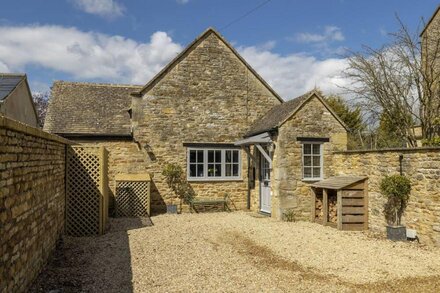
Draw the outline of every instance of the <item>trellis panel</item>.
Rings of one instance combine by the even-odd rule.
[[[103,234],[106,226],[108,215],[108,199],[107,188],[108,184],[107,175],[107,154],[104,147],[74,146],[68,148],[67,152],[66,187],[66,234],[73,236],[79,236],[98,235]]]
[[[147,174],[118,174],[115,179],[116,181],[116,195],[115,200],[116,216],[121,217],[141,217],[150,215],[150,176]]]

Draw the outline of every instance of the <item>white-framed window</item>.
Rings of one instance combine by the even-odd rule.
[[[241,179],[241,160],[240,149],[216,148],[211,148],[192,147],[187,149],[187,176],[188,180],[237,180]]]
[[[302,160],[303,180],[319,180],[323,179],[323,143],[318,143],[308,142],[302,144]]]

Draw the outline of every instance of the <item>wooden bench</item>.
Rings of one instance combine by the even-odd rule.
[[[194,211],[198,214],[198,209],[197,211],[196,206],[212,206],[221,205],[223,206],[223,210],[226,211],[226,210],[230,211],[230,209],[227,203],[228,201],[229,195],[225,194],[223,198],[193,198],[189,200],[190,210],[191,212]]]

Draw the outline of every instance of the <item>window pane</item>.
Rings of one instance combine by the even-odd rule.
[[[228,150],[226,150],[225,153],[225,162],[228,163],[232,162],[232,151]]]
[[[221,164],[215,164],[215,177],[221,177]]]
[[[234,163],[238,163],[239,161],[239,152],[238,150],[234,150],[233,153],[233,161]]]
[[[213,163],[214,161],[214,151],[212,150],[208,150],[208,163]]]
[[[320,144],[313,144],[313,154],[320,154]]]
[[[229,177],[232,176],[232,165],[230,164],[226,164],[225,167],[225,176]]]
[[[313,156],[313,166],[318,167],[320,166],[321,157],[319,156]]]
[[[315,178],[319,178],[320,176],[320,172],[321,168],[313,168],[313,177]]]
[[[311,157],[312,156],[304,156],[304,166],[311,166],[311,161],[312,163]]]
[[[214,165],[215,164],[208,164],[208,175],[209,177],[213,177],[215,172]]]
[[[195,163],[196,161],[196,150],[190,150],[190,154],[189,155],[190,159],[190,163]]]
[[[311,154],[311,144],[303,144],[304,154]]]
[[[190,175],[188,176],[192,177],[196,177],[197,172],[196,171],[196,164],[190,164]]]
[[[200,162],[204,162],[204,151],[202,150],[198,150],[197,153],[197,162],[202,163]]]
[[[239,175],[239,164],[234,164],[233,167],[233,176],[234,176],[238,177]]]
[[[220,163],[221,163],[221,150],[216,150],[215,153],[215,162]]]
[[[311,168],[309,167],[305,167],[304,170],[304,178],[311,178]]]
[[[204,165],[202,164],[198,164],[197,167],[197,173],[198,175],[196,176],[200,177],[204,177],[205,176],[204,173]]]

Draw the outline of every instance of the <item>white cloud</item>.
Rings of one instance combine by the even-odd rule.
[[[0,60],[0,73],[9,73],[10,71],[8,67],[5,63]]]
[[[179,4],[186,4],[190,1],[188,0],[177,0],[175,1]]]
[[[59,26],[26,26],[24,27],[0,27],[0,34],[2,38],[0,45],[0,62],[13,71],[25,71],[26,65],[35,65],[69,74],[78,79],[96,79],[104,81],[139,83],[144,83],[156,73],[183,48],[175,42],[164,32],[155,32],[147,43],[141,43],[119,36],[112,36],[91,32],[83,32],[73,28],[67,28]]]
[[[282,96],[286,100],[294,98],[316,87],[320,88],[325,94],[335,93],[340,94],[343,92],[341,88],[349,83],[342,75],[342,71],[346,68],[348,62],[344,59],[332,58],[321,60],[309,55],[299,53],[282,56],[274,53],[268,50],[261,49],[257,47],[240,47],[239,51],[252,67]]]
[[[87,13],[92,14],[98,15],[104,17],[109,17],[111,18],[121,16],[124,14],[124,6],[116,1],[114,0],[70,0],[81,10]]]
[[[0,34],[2,38],[0,45],[0,71],[26,72],[26,67],[30,65],[70,75],[74,80],[83,81],[96,81],[122,83],[144,84],[149,80],[183,49],[181,45],[173,41],[167,33],[158,31],[151,35],[149,41],[144,43],[119,36],[111,36],[94,32],[84,32],[74,28],[68,28],[60,26],[26,26],[20,27],[0,26]],[[321,88],[325,93],[337,93],[341,91],[337,85],[346,85],[346,80],[341,76],[341,72],[346,66],[346,60],[342,59],[332,58],[321,60],[306,54],[294,53],[283,56],[273,53],[274,42],[268,42],[259,46],[241,47],[237,49],[243,56],[270,85],[285,99],[290,99],[312,89],[316,86]],[[37,78],[29,76],[30,81]]]
[[[341,41],[345,40],[345,38],[340,28],[335,26],[325,26],[322,34],[305,33],[301,33],[297,34],[295,39],[299,42],[304,43],[323,43],[333,41]]]

